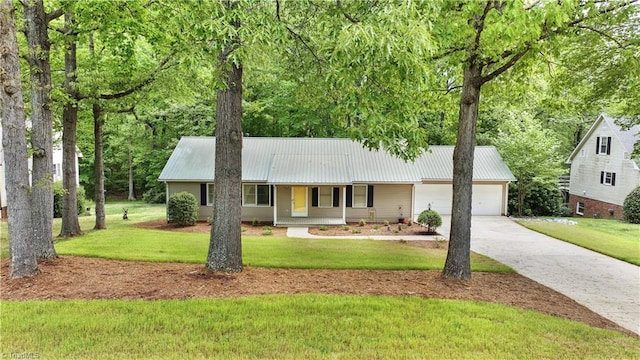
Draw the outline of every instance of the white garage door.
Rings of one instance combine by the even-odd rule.
[[[502,185],[481,184],[477,184],[473,186],[472,213],[474,215],[501,215],[501,210],[503,201],[502,192]]]
[[[429,208],[436,211],[442,215],[451,215],[452,197],[452,184],[420,184],[415,186],[415,200],[414,213],[416,217],[423,211]]]
[[[452,203],[452,184],[418,184],[415,189],[415,196],[414,213],[416,217],[424,210],[430,207],[442,215],[450,215]],[[502,203],[503,203],[502,192],[502,185],[486,184],[473,184],[472,215],[501,215]]]

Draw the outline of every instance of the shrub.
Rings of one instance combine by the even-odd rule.
[[[159,204],[167,202],[166,201],[166,193],[164,189],[152,188],[143,193],[143,199],[145,202],[155,204],[155,203]]]
[[[423,210],[418,217],[417,222],[428,227],[428,232],[435,232],[437,227],[442,226],[442,219],[439,213],[434,210]]]
[[[54,195],[53,212],[53,218],[61,218],[63,210],[63,197],[66,191],[63,187],[63,183],[59,181],[54,183],[53,188]],[[81,215],[85,213],[85,205],[86,201],[84,188],[81,186],[77,186],[77,214]]]
[[[322,225],[324,226],[320,226],[319,229],[321,231],[326,231],[328,230],[328,226]]]
[[[264,226],[266,227],[263,227],[262,235],[268,236],[273,234],[273,228],[269,226]]]
[[[77,189],[77,209],[78,215],[82,215],[85,214],[86,210],[85,206],[86,202],[86,194],[85,190],[83,186],[78,186]]]
[[[194,226],[198,218],[198,204],[194,195],[188,192],[179,192],[170,196],[167,206],[167,212],[169,221],[177,224],[180,226]]]
[[[623,204],[623,208],[622,212],[624,221],[635,224],[640,224],[640,186],[635,188],[632,192],[627,195]]]
[[[365,226],[366,224],[366,223],[365,219],[360,219],[359,222],[359,226]]]
[[[509,193],[508,210],[509,214],[528,216],[559,216],[563,214],[563,198],[558,188],[557,183],[550,181],[534,180],[527,192],[523,205],[522,214],[518,214],[518,202],[517,198],[518,194],[516,183],[510,183]]]

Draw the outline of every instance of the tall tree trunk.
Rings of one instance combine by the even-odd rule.
[[[37,275],[38,271],[35,252],[33,246],[32,218],[30,202],[27,145],[25,123],[24,104],[22,95],[19,56],[15,26],[15,10],[12,0],[3,0],[0,4],[0,78],[2,88],[0,92],[0,114],[3,130],[2,139],[4,151],[4,155],[8,209],[9,253],[10,278],[14,278]]]
[[[453,198],[449,247],[443,273],[443,278],[466,279],[471,279],[470,253],[471,217],[473,169],[476,129],[480,91],[482,83],[481,78],[481,70],[478,66],[472,65],[465,69],[460,104],[457,139],[453,157]]]
[[[128,174],[129,182],[128,186],[129,190],[128,200],[132,201],[136,200],[134,184],[133,169],[133,158],[132,149],[130,145],[128,148]]]
[[[95,186],[95,224],[94,229],[106,229],[105,203],[104,184],[104,166],[103,143],[103,118],[101,106],[97,102],[93,102],[94,134],[94,164]]]
[[[76,171],[76,138],[78,95],[77,86],[76,39],[72,29],[73,27],[73,13],[65,13],[65,28],[68,35],[65,56],[65,77],[64,86],[69,98],[63,110],[63,186],[65,190],[63,197],[63,206],[62,225],[60,236],[65,237],[77,236],[82,234],[78,221]]]
[[[239,40],[237,36],[221,53],[219,57],[219,63],[225,75],[226,89],[217,92],[215,176],[215,183],[212,226],[206,267],[212,271],[237,273],[242,271],[241,224],[241,180],[242,166],[241,162],[242,144],[242,130],[241,126],[242,110],[242,65],[229,59],[229,53],[239,45]],[[236,28],[240,27],[240,22],[233,22]]]
[[[50,93],[51,89],[50,50],[47,28],[47,21],[42,0],[23,2],[28,50],[28,62],[30,67],[31,97],[31,115],[32,131],[31,142],[33,154],[32,181],[33,186],[31,192],[34,247],[37,258],[42,259],[49,259],[58,257],[53,245],[52,222],[53,217],[52,156],[52,128],[53,130]]]

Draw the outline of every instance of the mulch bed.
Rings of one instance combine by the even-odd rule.
[[[586,323],[592,326],[621,332],[632,336],[636,335],[584,307],[566,296],[518,274],[474,273],[471,281],[455,281],[442,279],[439,271],[333,270],[273,269],[269,268],[247,267],[240,274],[223,274],[209,272],[203,265],[195,264],[124,261],[68,256],[62,256],[57,259],[41,262],[39,266],[41,273],[36,277],[8,280],[8,259],[0,261],[0,300],[67,299],[141,299],[145,300],[236,297],[269,294],[298,294],[303,293],[367,295],[417,296],[424,298],[457,299],[500,303]],[[397,246],[434,246],[430,241],[402,242],[396,241]],[[147,223],[146,227],[177,231],[185,229],[169,229],[164,225]],[[208,231],[209,227],[198,224],[199,231]],[[255,227],[255,233],[262,232],[262,227]]]

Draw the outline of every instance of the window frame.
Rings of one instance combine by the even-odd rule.
[[[318,189],[318,207],[321,208],[333,208],[334,203],[333,194],[334,196],[334,191],[332,186],[319,186]],[[326,200],[327,196],[328,195],[328,203],[323,204],[323,200],[322,202],[323,196]],[[324,191],[329,193],[327,194],[323,194],[323,189]]]
[[[212,206],[214,202],[215,192],[215,183],[206,183],[206,189],[207,195],[206,193],[207,199],[207,206]]]
[[[598,140],[599,145],[597,154],[600,155],[610,155],[611,148],[610,150],[611,137],[609,136],[600,136],[599,135]]]
[[[578,201],[577,200],[576,207],[576,214],[579,215],[584,215],[584,210],[585,206],[584,202]]]
[[[352,187],[352,208],[367,208],[368,202],[368,185],[366,184],[353,184]],[[364,190],[364,197],[363,202],[356,202],[356,198],[357,194],[356,188],[363,188]],[[360,196],[362,195],[357,195]]]
[[[250,183],[242,184],[242,206],[251,207],[271,207],[271,186],[267,184]],[[267,191],[267,203],[260,203],[259,200],[260,196],[259,192],[259,188],[263,188],[266,187]],[[247,202],[246,191],[244,190],[251,187],[253,188],[253,202]]]
[[[604,171],[604,173],[603,184],[609,186],[615,186],[614,182],[615,174],[614,172],[610,172]]]

